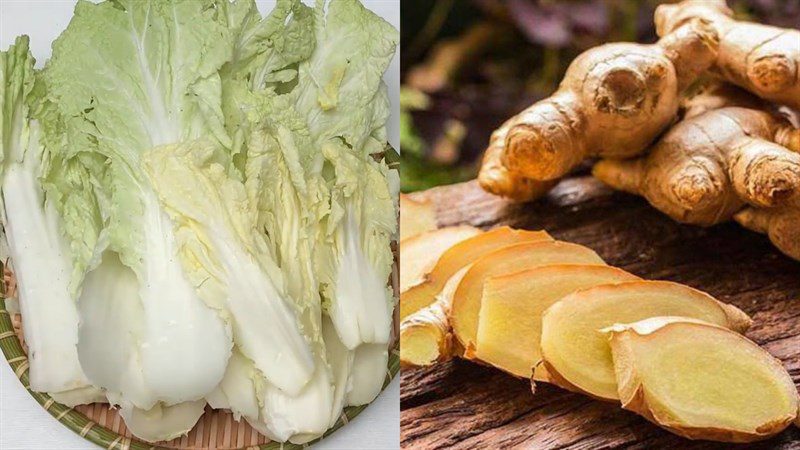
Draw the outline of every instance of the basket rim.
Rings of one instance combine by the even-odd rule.
[[[133,438],[125,437],[94,422],[80,412],[56,402],[49,394],[31,391],[29,383],[29,361],[14,330],[11,315],[6,306],[5,283],[0,283],[0,335],[0,348],[6,360],[14,373],[28,393],[53,417],[60,423],[86,440],[110,450],[176,450],[171,448],[155,445]],[[334,425],[318,438],[305,444],[282,443],[273,441],[260,445],[241,447],[236,450],[298,450],[306,448],[324,439],[351,421],[372,403],[366,405],[346,407]],[[396,340],[389,354],[386,379],[381,390],[383,393],[399,371],[399,340]],[[5,264],[0,260],[0,273],[4,272]]]

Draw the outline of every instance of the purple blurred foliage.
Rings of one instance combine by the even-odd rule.
[[[554,4],[554,7],[571,20],[573,28],[578,31],[598,36],[604,35],[608,33],[610,25],[610,12],[606,2],[599,0],[594,1],[571,3],[562,2]]]
[[[736,11],[744,11],[751,15],[758,21],[783,27],[800,28],[800,0],[737,0],[728,2]]]
[[[511,18],[521,31],[530,41],[542,45],[561,48],[569,44],[572,39],[572,33],[568,22],[563,15],[549,8],[543,8],[536,3],[525,0],[508,0],[508,7]]]
[[[575,34],[590,34],[594,36],[603,36],[607,34],[610,26],[608,5],[602,0],[593,0],[581,2],[557,2],[537,0],[508,0],[506,5],[510,18],[527,39],[533,43],[553,48],[564,48],[573,44]],[[487,3],[483,0],[485,7]]]

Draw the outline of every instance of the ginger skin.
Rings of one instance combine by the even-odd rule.
[[[422,367],[445,362],[463,353],[463,349],[453,335],[449,317],[454,293],[461,280],[469,269],[468,265],[460,270],[448,280],[444,288],[436,297],[435,301],[428,306],[419,310],[405,318],[400,324],[400,342],[401,346],[400,359],[403,365],[409,367]]]
[[[793,259],[800,260],[800,214],[800,206],[770,209],[748,207],[739,212],[734,216],[734,220],[744,227],[753,231],[766,234],[774,245],[782,252]]]
[[[747,204],[766,209],[794,203],[800,196],[800,153],[800,130],[794,128],[785,118],[767,111],[737,107],[725,107],[691,117],[674,126],[654,145],[647,156],[631,160],[604,160],[597,163],[593,170],[594,176],[616,189],[644,196],[655,207],[679,222],[708,226],[727,221]]]
[[[519,176],[509,171],[503,164],[501,159],[505,141],[510,127],[513,122],[513,119],[506,122],[491,134],[489,145],[484,154],[482,163],[478,177],[478,182],[485,191],[518,202],[525,202],[534,200],[543,196],[558,182],[554,181],[539,181]]]
[[[622,43],[608,44],[588,50],[572,62],[558,90],[549,98],[538,102],[509,120],[495,135],[484,163],[486,173],[482,174],[482,185],[491,192],[512,198],[521,198],[517,184],[520,179],[551,181],[559,179],[587,157],[597,156],[623,158],[638,155],[672,122],[679,109],[679,94],[715,61],[718,41],[715,31],[703,20],[692,20],[652,45]],[[521,190],[530,198],[535,192],[527,186]]]
[[[689,21],[701,18],[706,19],[715,30],[720,38],[718,54],[712,70],[723,79],[742,87],[764,99],[796,108],[800,107],[800,31],[734,20],[732,11],[726,6],[725,0],[686,0],[677,4],[663,4],[656,9],[655,16],[656,30],[659,36],[667,36]]]
[[[772,107],[770,103],[732,84],[721,82],[715,79],[701,84],[696,92],[692,95],[688,95],[682,100],[679,114],[680,120],[686,120],[712,110],[719,109],[726,107],[740,107],[754,109],[768,110],[773,112],[777,112],[777,108]]]

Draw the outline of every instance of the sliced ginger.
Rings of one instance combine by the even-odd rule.
[[[404,292],[411,287],[424,282],[426,276],[434,267],[439,258],[444,252],[457,243],[481,233],[479,229],[469,226],[453,226],[425,232],[401,241],[400,246],[402,256],[400,260],[400,291]]]
[[[607,340],[600,330],[618,323],[630,323],[656,316],[680,316],[701,320],[741,332],[747,329],[751,322],[750,318],[736,307],[722,303],[705,293],[680,284],[666,281],[634,281],[610,285],[603,285],[575,292],[558,301],[543,314],[542,325],[541,348],[543,360],[543,369],[540,376],[559,386],[605,400],[618,400],[617,386],[610,349]]]
[[[580,245],[564,242],[529,242],[505,247],[487,254],[473,264],[460,282],[453,297],[450,318],[454,334],[465,349],[465,356],[470,359],[474,354],[484,281],[493,276],[509,274],[549,264],[590,264],[605,265],[604,261],[592,250]]]
[[[798,392],[790,376],[780,362],[747,338],[728,329],[703,322],[659,317],[628,325],[611,327],[609,339],[622,407],[635,412],[673,433],[692,439],[705,439],[729,442],[750,442],[765,439],[782,431],[798,416]]]
[[[518,377],[531,378],[532,368],[541,360],[540,343],[542,314],[551,305],[566,295],[578,290],[598,285],[638,280],[639,278],[623,270],[608,266],[592,265],[560,264],[539,267],[512,274],[488,278],[485,282],[481,301],[475,358]]]
[[[400,241],[404,240],[430,230],[435,230],[437,226],[436,212],[433,203],[429,200],[425,201],[415,200],[401,193],[400,198]]]
[[[499,227],[460,242],[452,246],[440,256],[435,266],[427,276],[424,282],[414,286],[401,293],[400,302],[400,316],[401,320],[433,303],[437,294],[441,292],[448,280],[461,269],[470,264],[485,254],[508,245],[524,242],[552,241],[552,239],[546,232],[538,231],[515,230],[508,227]]]
[[[448,316],[451,308],[452,298],[456,288],[470,266],[463,268],[450,278],[441,292],[436,296],[436,300],[430,305],[412,314],[402,321],[400,327],[400,360],[404,365],[417,366],[427,366],[437,363],[447,361],[460,352],[460,348],[453,339]]]

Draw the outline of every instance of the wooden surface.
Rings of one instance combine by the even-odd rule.
[[[413,194],[435,200],[440,226],[467,224],[487,228],[504,225],[528,229],[545,229],[557,238],[589,246],[608,262],[645,278],[673,280],[704,290],[721,300],[738,306],[755,320],[747,335],[784,363],[796,384],[800,384],[800,263],[780,255],[763,236],[748,232],[731,223],[707,229],[677,224],[634,196],[612,192],[590,177],[563,180],[546,199],[530,204],[514,205],[483,193],[474,181]],[[630,448],[645,449],[682,449],[731,448],[735,446],[679,438],[610,403],[604,403],[540,383],[534,396],[527,381],[516,379],[495,370],[463,361],[455,361],[426,369],[403,369],[401,381],[401,441],[404,448],[422,449],[451,447],[465,449],[501,448],[572,449]],[[800,449],[800,429],[793,426],[771,440],[736,448]]]

